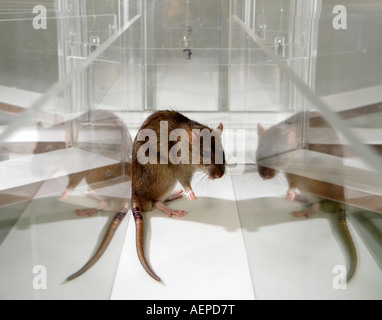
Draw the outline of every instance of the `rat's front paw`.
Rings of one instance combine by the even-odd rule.
[[[289,189],[285,198],[288,201],[294,201],[296,198],[296,194],[297,194],[295,189]]]
[[[192,190],[188,190],[187,192],[186,190],[187,199],[191,201],[197,200],[197,198]]]

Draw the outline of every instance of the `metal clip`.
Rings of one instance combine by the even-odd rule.
[[[91,36],[90,39],[90,52],[93,53],[100,45],[100,38],[97,36]]]
[[[275,54],[283,58],[285,57],[285,37],[275,37],[275,42],[274,40],[275,48]]]

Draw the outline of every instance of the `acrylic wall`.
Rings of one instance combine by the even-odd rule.
[[[142,110],[143,93],[142,66],[143,57],[141,5],[139,1],[114,1],[95,9],[91,2],[63,1],[54,3],[47,13],[47,19],[37,19],[38,14],[23,8],[27,13],[19,13],[19,7],[6,7],[1,24],[2,35],[9,51],[2,50],[0,54],[4,66],[0,105],[2,111],[1,150],[1,240],[0,257],[3,270],[0,296],[5,299],[24,298],[109,298],[122,246],[124,226],[116,237],[114,249],[110,248],[108,262],[103,266],[106,277],[102,279],[95,279],[94,286],[83,286],[77,283],[62,285],[66,278],[83,264],[94,248],[97,240],[89,234],[101,234],[110,217],[106,214],[99,215],[92,219],[73,224],[80,216],[94,214],[86,208],[97,207],[100,200],[107,198],[112,202],[103,212],[118,210],[129,202],[132,136],[124,123],[141,121],[129,117],[129,110]],[[45,284],[34,280],[47,270],[57,270],[48,277],[52,281],[49,290],[36,290]],[[87,192],[89,184],[93,192],[88,200],[82,198]],[[47,21],[47,25],[33,25]]]
[[[286,84],[285,94],[280,99],[286,107],[278,110],[308,111],[301,116],[284,116],[288,121],[277,127],[281,135],[274,129],[273,138],[266,134],[260,139],[256,158],[259,171],[248,175],[255,181],[259,174],[267,180],[265,167],[283,171],[285,176],[252,184],[244,177],[233,177],[256,296],[260,298],[380,298],[381,283],[374,281],[381,273],[380,210],[381,206],[380,125],[380,68],[378,55],[381,51],[380,45],[365,35],[380,29],[377,17],[381,16],[379,3],[347,2],[336,8],[330,1],[255,1],[237,1],[238,14],[233,19],[247,35],[245,47],[260,48],[276,72],[278,81],[274,81],[270,88],[277,88],[274,84]],[[344,187],[345,199],[340,200],[347,204],[348,224],[355,248],[347,236],[332,237],[331,233],[342,235],[335,217],[322,211],[312,219],[302,220],[295,217],[307,212],[302,208],[277,198],[287,193],[288,181],[294,175],[310,178],[299,188],[306,189],[311,194],[333,199],[333,194],[323,196],[316,186],[325,182]],[[347,289],[342,291],[332,281],[340,266],[350,272],[356,265],[356,272]],[[279,120],[265,120],[265,129],[274,126]],[[290,137],[297,138],[297,143],[291,143]],[[316,117],[321,114],[327,123]],[[365,286],[371,290],[365,293]],[[274,277],[270,282],[269,273]]]
[[[86,261],[115,209],[108,209],[90,219],[79,219],[73,210],[96,206],[98,201],[87,196],[89,183],[98,200],[107,197],[119,205],[128,198],[132,140],[140,123],[154,110],[169,108],[183,112],[195,120],[213,125],[223,120],[225,127],[224,139],[228,162],[232,165],[245,165],[245,171],[228,178],[243,235],[245,252],[252,281],[249,285],[257,298],[380,298],[382,284],[378,281],[381,273],[380,211],[382,179],[379,154],[373,151],[380,150],[381,82],[380,44],[377,40],[382,9],[378,2],[338,1],[346,10],[346,18],[336,19],[343,11],[334,12],[331,1],[192,0],[160,1],[126,0],[101,1],[54,0],[45,2],[0,2],[0,41],[6,45],[0,49],[0,175],[0,262],[4,271],[0,277],[0,298],[109,298],[112,292],[125,233],[130,223],[119,230],[112,246],[87,280],[60,284]],[[310,219],[299,220],[289,212],[301,210],[302,205],[283,200],[288,188],[284,175],[268,180],[259,178],[258,166],[264,166],[319,181],[345,187],[346,199],[333,199],[346,202],[348,222],[358,254],[357,271],[347,290],[335,290],[332,284],[334,266],[348,266],[346,245],[342,247],[335,215],[321,211]],[[260,157],[257,123],[269,128],[289,118],[286,129],[292,128],[293,143],[282,144],[275,139]],[[34,290],[32,268],[42,266],[55,272],[49,274],[49,291]],[[46,8],[47,20],[38,20],[32,10],[38,3]],[[75,189],[64,192],[71,180]],[[341,148],[344,152],[332,153],[333,148]],[[46,28],[35,26],[46,21]]]

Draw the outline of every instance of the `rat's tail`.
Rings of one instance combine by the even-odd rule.
[[[137,206],[133,206],[133,210],[132,210],[135,221],[136,229],[136,245],[138,257],[141,264],[148,274],[153,278],[158,281],[161,281],[159,277],[152,271],[147,262],[144,255],[143,241],[144,229],[144,223],[143,218],[141,213],[141,209]]]
[[[356,270],[358,260],[356,248],[351,234],[348,228],[345,205],[341,204],[338,212],[338,216],[337,216],[339,228],[344,240],[345,245],[350,256],[350,260],[348,268],[347,281],[348,282],[351,280]]]
[[[122,208],[116,215],[113,219],[113,220],[107,231],[107,232],[100,246],[97,251],[94,255],[85,266],[75,273],[67,278],[66,281],[70,281],[78,277],[83,274],[93,266],[102,256],[106,250],[110,243],[117,229],[125,217],[128,211],[126,208]]]

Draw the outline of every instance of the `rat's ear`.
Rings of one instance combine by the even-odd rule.
[[[257,133],[259,137],[265,132],[265,128],[259,123],[257,127]]]
[[[196,133],[192,130],[189,130],[188,132],[189,140],[189,144],[193,144],[197,141],[198,137]]]
[[[219,124],[219,125],[214,131],[218,132],[219,135],[222,136],[223,129],[224,127],[222,123]]]

